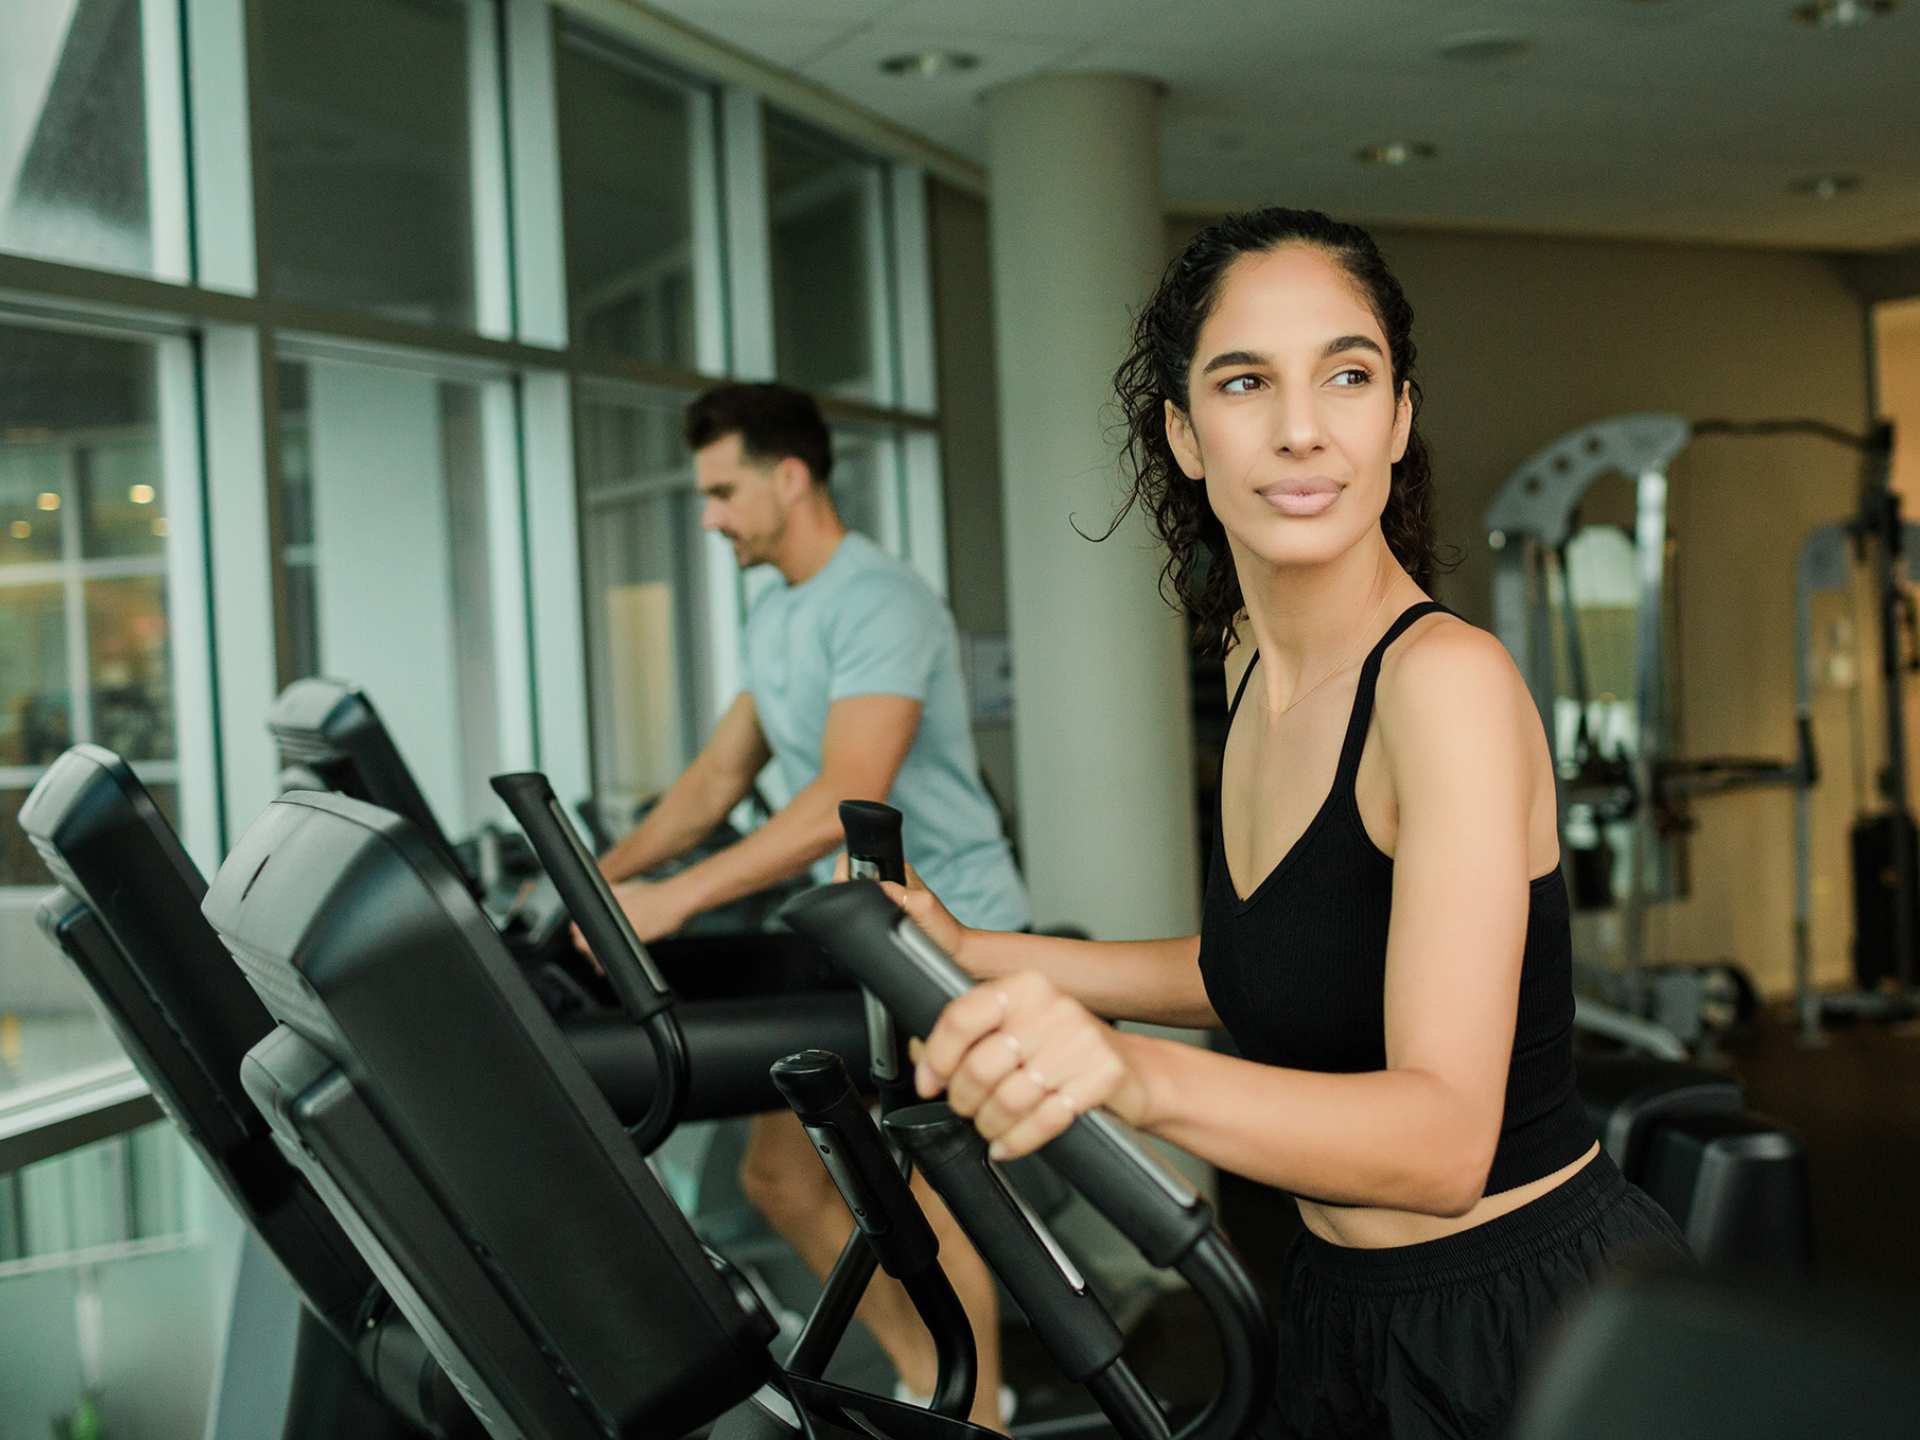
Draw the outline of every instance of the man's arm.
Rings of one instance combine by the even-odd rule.
[[[598,861],[602,874],[614,884],[678,856],[706,837],[749,791],[756,776],[772,757],[760,727],[751,694],[743,691],[730,706],[700,754],[663,795],[641,824],[619,841]]]
[[[885,799],[912,744],[924,706],[917,700],[895,695],[863,695],[836,700],[829,709],[822,746],[822,767],[819,776],[762,826],[736,844],[656,884],[624,886],[619,895],[642,941],[673,932],[694,915],[793,877],[844,843],[837,807],[845,799]]]

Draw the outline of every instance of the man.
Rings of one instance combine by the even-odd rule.
[[[812,869],[824,881],[843,842],[837,807],[844,799],[886,799],[903,812],[906,857],[964,923],[1006,931],[1030,925],[1026,896],[995,811],[978,777],[952,615],[914,571],[844,527],[828,489],[832,453],[826,426],[810,396],[777,384],[735,384],[712,389],[691,404],[684,419],[705,528],[728,538],[740,567],[773,564],[786,583],[769,588],[752,607],[746,623],[745,689],[723,716],[704,749],[637,828],[599,862],[641,940],[668,935],[699,913]],[[741,1177],[747,1196],[820,1276],[826,1275],[852,1228],[850,1219],[797,1119],[785,1112],[754,1118]],[[1001,1428],[996,1294],[988,1271],[933,1193],[916,1177],[915,1190],[940,1236],[942,1263],[973,1322],[980,1359],[974,1423]],[[897,1368],[905,1390],[930,1396],[936,1379],[934,1346],[899,1284],[879,1274],[858,1312]],[[738,803],[771,759],[793,799],[743,840],[660,882],[631,879],[695,846]]]

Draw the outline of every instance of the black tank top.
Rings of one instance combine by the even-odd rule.
[[[1225,857],[1223,824],[1217,825],[1204,902],[1199,963],[1209,999],[1242,1056],[1261,1063],[1320,1072],[1358,1073],[1385,1069],[1384,979],[1394,864],[1367,835],[1356,803],[1355,781],[1370,723],[1381,662],[1388,647],[1416,621],[1445,607],[1426,601],[1402,613],[1364,660],[1332,790],[1295,845],[1244,900],[1236,894]],[[1596,1135],[1575,1090],[1571,1048],[1573,1008],[1569,903],[1558,867],[1533,881],[1502,1129],[1484,1193],[1489,1196],[1530,1182],[1576,1161],[1593,1143]],[[1256,653],[1232,701],[1228,732],[1259,657]]]

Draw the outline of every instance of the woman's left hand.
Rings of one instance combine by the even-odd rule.
[[[958,1113],[972,1118],[996,1161],[1014,1159],[1034,1151],[1064,1131],[1078,1114],[1102,1105],[1133,1126],[1147,1123],[1147,1085],[1139,1068],[1136,1038],[1114,1030],[1040,974],[1028,972],[981,984],[947,1006],[926,1041],[914,1044],[916,1090],[927,1099],[947,1090],[947,1102]]]

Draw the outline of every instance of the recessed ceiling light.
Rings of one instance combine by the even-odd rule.
[[[880,68],[889,75],[919,78],[934,78],[973,70],[980,64],[979,57],[970,53],[935,49],[892,56],[880,61]]]
[[[1396,140],[1366,146],[1354,154],[1359,163],[1397,167],[1436,157],[1437,151],[1432,144],[1425,142]]]
[[[1790,192],[1826,201],[1858,190],[1862,184],[1859,176],[1848,174],[1825,174],[1794,180],[1789,187]]]
[[[1473,31],[1451,37],[1442,42],[1436,53],[1442,58],[1462,63],[1479,64],[1494,64],[1518,60],[1531,53],[1534,43],[1531,38],[1506,32],[1490,31]]]
[[[44,512],[52,512],[60,509],[62,498],[58,492],[39,492],[37,499],[37,508]]]
[[[1796,7],[1792,13],[1795,19],[1806,25],[1819,28],[1851,28],[1863,25],[1894,10],[1897,0],[1811,0]]]

